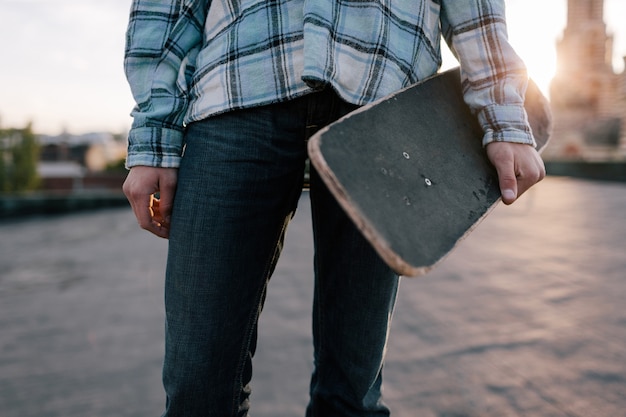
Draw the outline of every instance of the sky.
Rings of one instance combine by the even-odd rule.
[[[36,133],[57,134],[63,131],[77,134],[98,131],[124,133],[130,127],[131,119],[129,115],[134,103],[123,72],[124,38],[131,0],[0,0],[0,57],[0,127],[24,127],[31,121]],[[525,61],[532,77],[545,93],[556,68],[555,45],[566,23],[566,0],[506,0],[510,42]],[[614,65],[617,71],[623,70],[621,56],[626,55],[626,0],[605,0],[605,20],[608,32],[614,35]],[[452,65],[452,61],[446,57],[445,65]]]

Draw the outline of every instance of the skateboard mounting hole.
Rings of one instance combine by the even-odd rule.
[[[431,180],[427,178],[425,178],[425,182],[426,186],[430,187],[432,184]]]
[[[410,155],[406,152],[403,152],[403,155],[405,159],[410,159]]]

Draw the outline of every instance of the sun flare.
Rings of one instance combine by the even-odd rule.
[[[546,13],[537,14],[535,7],[529,6],[528,0],[521,1],[517,0],[506,0],[509,40],[516,52],[522,59],[527,67],[529,75],[545,95],[549,96],[550,83],[556,72],[556,44],[565,24],[565,0],[550,0],[545,7]],[[458,64],[451,52],[444,46],[442,50],[443,63],[442,69],[447,69]]]
[[[544,94],[549,95],[549,89],[550,83],[556,72],[556,43],[566,23],[565,2],[564,0],[544,2],[542,13],[538,13],[536,7],[531,6],[527,1],[507,0],[507,14],[509,39],[518,54],[524,61],[528,69],[529,76],[534,80]]]

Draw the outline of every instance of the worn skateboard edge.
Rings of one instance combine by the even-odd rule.
[[[338,124],[355,115],[365,111],[414,87],[410,86],[406,88],[359,108],[320,130],[309,140],[308,149],[311,162],[330,191],[358,229],[372,245],[377,253],[390,268],[400,275],[408,277],[416,277],[426,274],[448,257],[458,245],[463,240],[479,226],[483,221],[495,208],[501,200],[501,197],[497,198],[474,223],[455,242],[451,249],[429,265],[423,266],[416,266],[406,261],[393,250],[391,244],[378,233],[376,227],[364,213],[358,204],[351,199],[348,193],[328,165],[321,151],[323,136],[333,125]],[[529,119],[539,117],[546,118],[535,123],[543,130],[533,133],[537,142],[537,152],[542,153],[551,137],[552,121],[550,113],[549,104],[533,80],[529,79],[529,83],[526,100],[533,96],[530,101],[536,106],[541,106],[541,109],[527,107]],[[422,84],[430,79],[449,72],[458,72],[460,68],[456,67],[442,73],[438,73],[421,81]],[[528,110],[532,110],[532,114]]]
[[[377,232],[371,221],[364,214],[359,207],[348,195],[345,189],[332,171],[328,166],[320,150],[321,135],[329,128],[325,128],[309,140],[308,149],[311,160],[320,176],[328,188],[331,193],[359,230],[370,243],[377,253],[390,268],[400,275],[412,277],[425,274],[435,266],[417,267],[408,263],[393,251],[388,241],[382,238]]]

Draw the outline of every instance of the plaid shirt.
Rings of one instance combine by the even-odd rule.
[[[125,70],[137,105],[132,113],[134,120],[129,137],[128,166],[143,165],[177,168],[183,148],[184,125],[230,110],[287,100],[311,92],[321,84],[330,83],[342,98],[355,104],[366,104],[434,74],[441,65],[440,40],[443,36],[461,62],[465,100],[476,113],[485,131],[483,142],[504,141],[534,144],[523,106],[527,77],[525,67],[507,41],[504,0],[218,0],[133,0],[127,35]]]

